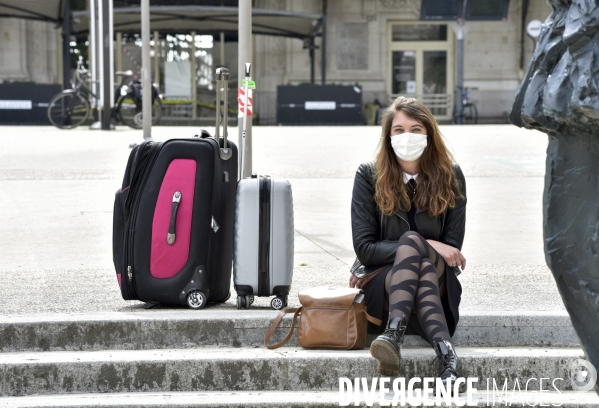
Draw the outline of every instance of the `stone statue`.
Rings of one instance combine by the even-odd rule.
[[[542,131],[549,135],[543,203],[543,224],[546,261],[553,274],[574,328],[587,355],[588,359],[599,371],[599,2],[592,0],[548,0],[554,10],[544,24],[527,72],[518,90],[510,118],[514,125]]]

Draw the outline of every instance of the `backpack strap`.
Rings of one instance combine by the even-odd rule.
[[[275,349],[280,347],[287,343],[291,337],[293,333],[296,323],[297,319],[301,313],[302,307],[298,308],[287,308],[279,312],[278,316],[272,324],[264,339],[264,345],[269,349]],[[272,345],[268,344],[270,338],[278,326],[284,315],[290,313],[294,313],[292,323],[288,335],[280,342],[276,344]]]

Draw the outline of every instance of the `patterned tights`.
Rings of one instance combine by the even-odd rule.
[[[445,293],[445,263],[443,259],[427,241],[418,232],[410,231],[400,238],[393,267],[387,275],[385,282],[385,289],[388,294],[389,320],[399,316],[405,316],[408,322],[414,308],[417,319],[424,330],[430,342],[441,340],[450,340],[445,314],[441,302],[441,294]]]

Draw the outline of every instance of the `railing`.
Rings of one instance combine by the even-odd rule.
[[[162,117],[176,120],[179,119],[188,119],[193,117],[193,111],[194,101],[187,99],[171,99],[165,98],[163,101],[163,108]],[[196,109],[196,118],[212,118],[213,120],[216,110],[216,106],[213,104],[207,103],[200,101],[195,101]],[[237,116],[237,110],[229,109],[229,116]]]
[[[421,95],[412,95],[415,97],[428,107],[432,114],[438,119],[452,119],[453,95],[449,94],[423,94]],[[390,97],[390,103],[394,100],[400,95],[396,94],[392,94]],[[413,96],[411,95],[404,95],[407,96]]]

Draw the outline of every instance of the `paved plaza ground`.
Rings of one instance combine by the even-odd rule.
[[[0,316],[42,313],[148,312],[137,302],[126,302],[121,299],[112,262],[112,214],[114,193],[120,185],[132,142],[142,141],[141,131],[124,128],[109,132],[81,129],[61,130],[50,127],[16,127],[0,126],[0,226],[0,271],[4,284],[0,286]],[[442,126],[442,132],[466,176],[468,201],[466,236],[463,250],[468,266],[460,278],[463,288],[461,311],[468,312],[564,311],[563,304],[544,259],[542,232],[542,199],[547,135],[506,125],[476,125],[472,126]],[[304,288],[324,284],[346,285],[354,256],[351,237],[350,206],[353,178],[359,164],[373,157],[380,134],[380,127],[253,127],[253,168],[256,172],[289,179],[293,189],[295,218],[295,243],[294,278],[290,306],[297,305],[296,292]],[[200,128],[182,127],[155,127],[152,136],[157,140],[192,137]],[[233,298],[217,308],[235,309],[235,291]],[[254,307],[268,308],[268,299],[257,299]],[[232,140],[237,141],[237,128],[230,128]]]

